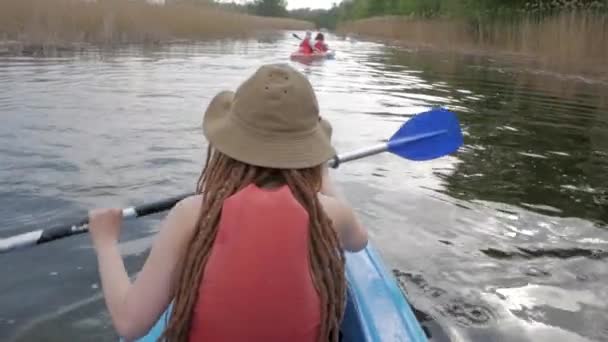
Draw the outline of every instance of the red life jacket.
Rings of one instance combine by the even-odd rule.
[[[193,315],[189,340],[193,342],[242,341],[264,341],[317,342],[320,331],[321,310],[320,299],[312,280],[309,258],[309,217],[307,212],[295,198],[287,186],[276,189],[261,189],[252,184],[229,198],[224,202],[216,238],[203,274]]]
[[[313,49],[310,43],[310,40],[308,39],[304,39],[301,43],[299,48],[300,52],[308,54],[312,54],[313,53]]]

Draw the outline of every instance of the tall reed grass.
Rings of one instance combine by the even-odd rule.
[[[173,39],[202,39],[229,36],[242,36],[252,34],[258,30],[277,29],[312,29],[312,23],[297,20],[276,18],[265,18],[230,12],[211,6],[184,4],[155,5],[140,0],[0,0],[0,40],[15,40],[32,44],[47,44],[73,42],[85,42],[99,44],[157,42]]]
[[[343,23],[337,30],[343,34],[351,33],[394,40],[414,46],[422,46],[450,50],[486,50],[493,53],[497,52],[526,55],[538,62],[557,67],[569,69],[581,66],[606,66],[608,62],[608,15],[585,12],[568,12],[542,18],[534,17],[523,17],[508,21],[503,21],[452,19],[419,19],[411,17],[379,17]]]

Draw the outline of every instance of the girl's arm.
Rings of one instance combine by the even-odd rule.
[[[332,220],[335,227],[339,235],[344,249],[351,252],[357,252],[367,247],[368,237],[367,231],[359,221],[353,209],[344,196],[335,185],[329,174],[328,167],[324,165],[322,181],[322,185],[319,198],[327,214]]]
[[[122,218],[120,209],[103,209],[91,211],[89,215],[91,237],[97,253],[99,271],[105,300],[115,328],[120,336],[128,340],[133,340],[146,334],[156,322],[172,300],[175,284],[180,271],[179,264],[193,234],[198,217],[201,201],[201,196],[193,196],[178,203],[169,213],[163,222],[161,228],[143,268],[133,283],[129,280],[118,246]]]

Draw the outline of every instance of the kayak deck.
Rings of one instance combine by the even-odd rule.
[[[341,330],[343,342],[367,342],[396,341],[426,342],[427,338],[408,303],[402,294],[393,276],[386,269],[375,249],[369,243],[365,250],[355,253],[346,253],[346,263],[348,286],[348,299]],[[146,336],[138,340],[138,342],[155,342],[160,336],[164,328],[169,310],[167,310]]]
[[[347,277],[349,284],[349,302],[353,301],[351,308],[347,308],[343,322],[344,341],[401,341],[426,342],[427,338],[420,324],[417,320],[410,306],[399,288],[395,279],[387,270],[376,250],[369,243],[367,248],[357,253],[347,253]]]

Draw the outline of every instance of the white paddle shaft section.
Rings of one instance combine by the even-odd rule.
[[[0,239],[0,253],[6,252],[10,250],[25,247],[36,245],[42,234],[44,230],[38,230],[6,238]]]
[[[328,162],[329,167],[333,168],[337,168],[340,164],[351,161],[363,158],[372,155],[378,154],[384,152],[388,150],[388,143],[380,143],[382,144],[375,145],[370,147],[364,148],[340,155],[337,156],[333,159]]]
[[[124,208],[122,211],[122,215],[124,219],[135,218],[138,216],[137,212],[135,207],[130,207],[128,208]]]

